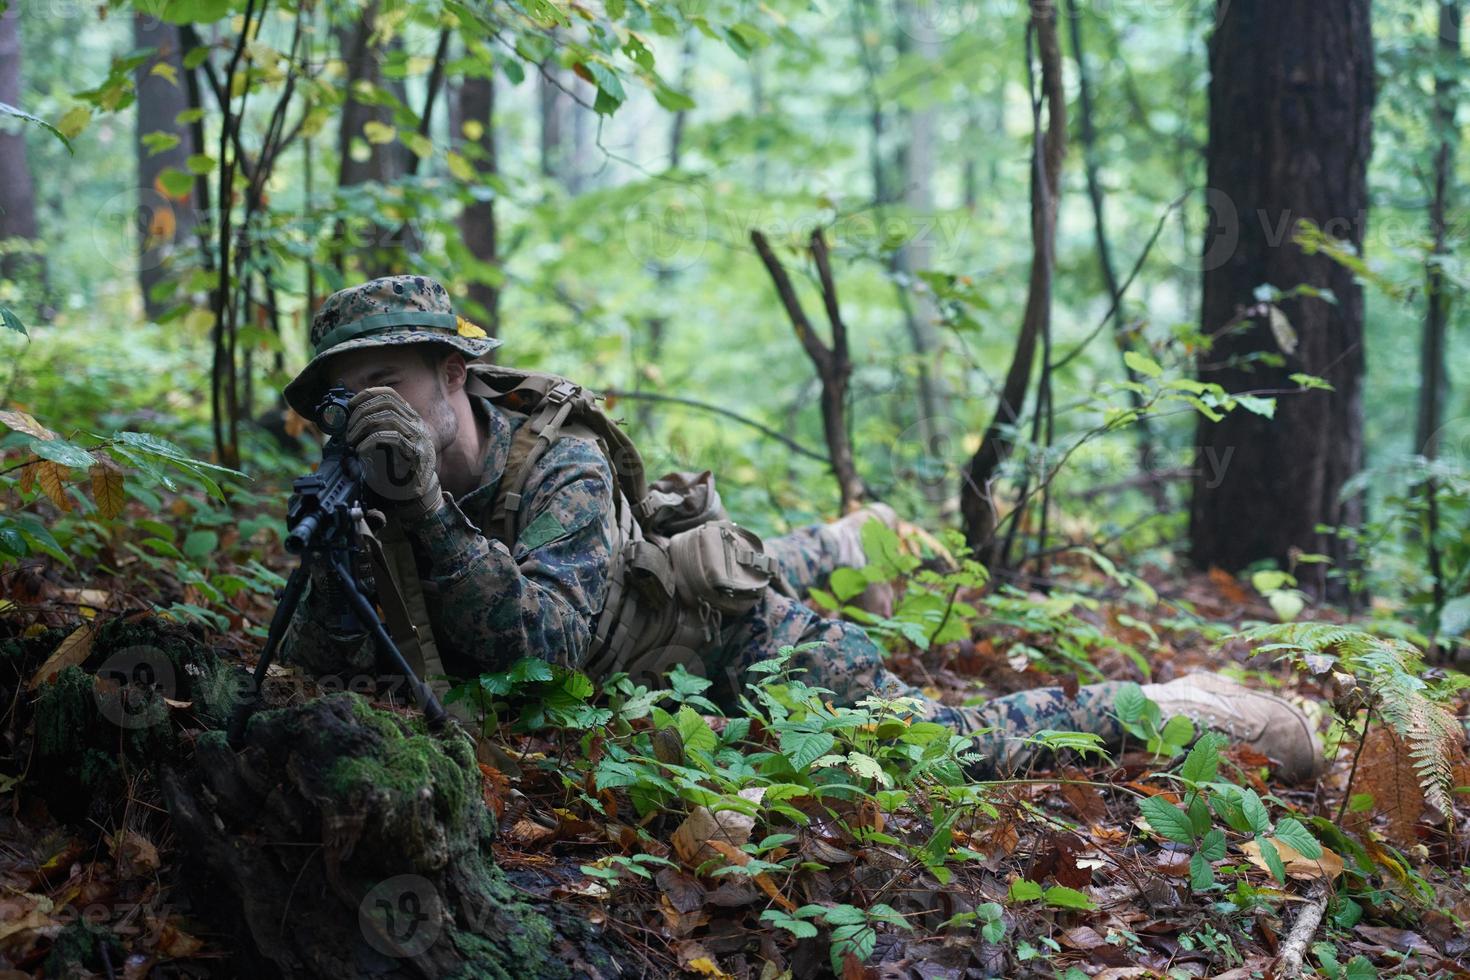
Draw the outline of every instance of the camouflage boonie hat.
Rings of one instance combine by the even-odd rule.
[[[479,357],[500,346],[500,341],[487,335],[483,329],[454,314],[447,291],[439,282],[424,276],[403,275],[378,278],[334,293],[320,305],[311,322],[309,339],[313,359],[283,391],[289,406],[310,419],[329,382],[321,373],[328,357],[347,350],[431,342],[452,346],[471,358]]]

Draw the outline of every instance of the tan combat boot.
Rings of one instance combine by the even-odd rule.
[[[889,505],[875,502],[867,505],[821,528],[819,532],[829,543],[838,557],[839,567],[861,567],[867,563],[862,544],[861,531],[868,521],[876,518],[892,530],[899,524],[896,512]]]
[[[871,519],[876,518],[893,530],[899,524],[896,512],[888,505],[875,502],[822,527],[819,532],[837,557],[837,566],[860,568],[869,562],[862,545],[861,530]],[[895,599],[893,586],[889,583],[873,583],[859,596],[852,600],[852,604],[882,618],[891,617]]]
[[[1283,698],[1255,690],[1216,674],[1197,673],[1163,684],[1142,685],[1142,692],[1157,704],[1163,716],[1183,715],[1205,727],[1223,732],[1277,762],[1277,775],[1289,782],[1300,782],[1315,777],[1324,766],[1322,745],[1313,725],[1304,712]]]

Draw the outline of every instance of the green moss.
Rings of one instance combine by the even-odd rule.
[[[222,748],[228,746],[228,735],[226,730],[212,730],[201,733],[197,738],[197,744],[202,748]]]
[[[479,773],[472,744],[461,733],[438,736],[410,733],[407,722],[395,715],[375,709],[362,697],[348,693],[353,716],[382,740],[372,753],[342,757],[333,765],[328,778],[328,790],[342,800],[369,793],[387,793],[395,809],[416,807],[426,788],[432,793],[435,814],[456,832],[464,828],[467,816],[466,803],[478,795]]]
[[[93,677],[74,665],[59,673],[54,682],[42,687],[35,708],[37,758],[44,763],[36,779],[52,805],[64,813],[85,808],[94,800],[115,799],[123,790],[122,771],[117,758],[119,730],[100,715],[94,694]]]
[[[467,931],[456,931],[452,939],[456,948],[465,960],[464,969],[449,976],[448,980],[512,980],[527,973],[511,974],[502,965],[508,962],[527,965],[540,964],[548,947],[543,945],[538,952],[533,946],[524,955],[520,953],[507,953],[505,948],[510,937],[500,937],[496,942]],[[537,973],[543,977],[547,974]]]
[[[387,741],[397,741],[407,737],[406,724],[402,718],[394,714],[374,708],[367,697],[354,693],[342,693],[334,696],[348,699],[354,717],[377,733]]]
[[[71,755],[80,756],[85,747],[84,737],[96,719],[97,712],[94,698],[92,677],[78,667],[70,666],[61,671],[52,683],[42,686],[35,710],[37,748],[42,757],[61,759]]]
[[[548,980],[571,975],[564,964],[551,958],[551,951],[557,948],[558,937],[547,919],[518,899],[511,888],[498,873],[484,875],[484,898],[495,911],[497,928],[488,929],[482,934],[456,928],[450,938],[465,960],[464,969],[451,976],[465,980],[488,978],[511,980],[526,976],[534,976]],[[506,964],[514,965],[514,971],[507,971]]]
[[[43,663],[47,655],[57,647],[71,630],[63,628],[49,628],[31,637],[13,637],[0,644],[0,663],[12,664],[18,676],[27,677]]]
[[[222,729],[228,722],[241,691],[242,669],[215,656],[192,632],[176,624],[146,618],[132,623],[119,619],[100,624],[85,663],[64,669],[40,689],[33,709],[37,759],[42,762],[35,780],[50,804],[66,816],[99,815],[109,807],[126,804],[122,775],[125,768],[141,771],[178,758],[183,750],[165,697],[192,702],[194,716]],[[35,640],[22,642],[23,676],[34,670],[68,631],[58,629],[56,641],[37,649]],[[98,670],[115,680],[118,674],[152,682],[120,688],[114,683],[97,683]]]
[[[404,736],[400,731],[395,738],[386,738],[372,755],[342,758],[333,765],[328,781],[330,791],[344,799],[375,793],[387,793],[391,799],[390,806],[396,809],[415,807],[426,789],[432,792],[435,812],[454,831],[464,825],[464,806],[468,797],[470,772],[460,762],[446,754],[444,743],[430,736]]]

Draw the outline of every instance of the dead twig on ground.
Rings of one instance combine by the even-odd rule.
[[[1281,948],[1276,963],[1275,976],[1283,980],[1293,980],[1301,975],[1303,969],[1305,953],[1323,918],[1329,894],[1328,884],[1324,878],[1312,881],[1308,894],[1308,904],[1303,907],[1292,926],[1291,930]]]

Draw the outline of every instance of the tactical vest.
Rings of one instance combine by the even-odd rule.
[[[750,610],[768,586],[779,583],[778,567],[756,534],[728,520],[709,474],[673,473],[648,485],[641,456],[623,429],[602,410],[596,396],[566,378],[478,363],[470,366],[466,392],[527,418],[514,434],[484,532],[513,552],[524,523],[523,505],[531,472],[550,448],[563,438],[580,438],[595,444],[613,472],[613,536],[603,602],[596,618],[591,645],[581,669],[594,678],[616,672],[658,674],[716,642],[723,618]],[[391,522],[383,535],[385,562],[403,603],[382,601],[388,623],[410,664],[422,670],[431,687],[440,694],[448,687],[412,551],[397,522]]]

